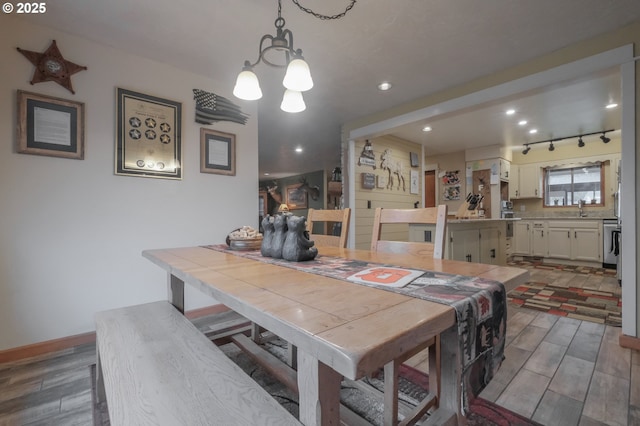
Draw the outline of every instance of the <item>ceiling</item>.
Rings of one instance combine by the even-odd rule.
[[[302,48],[314,80],[314,88],[304,94],[307,110],[294,115],[280,111],[284,71],[261,64],[255,68],[264,94],[258,105],[258,124],[260,177],[267,173],[273,178],[323,169],[329,170],[340,164],[341,125],[515,65],[640,20],[640,0],[417,0],[360,0],[342,20],[320,20],[302,11],[289,0],[282,0],[282,16],[294,34],[295,48]],[[230,98],[240,106],[247,105],[230,94],[244,60],[256,61],[261,35],[276,33],[277,0],[136,0],[60,0],[48,5],[47,14],[23,18],[225,82],[226,87],[203,88]],[[620,127],[620,112],[602,108],[610,100],[619,101],[619,75],[614,71],[442,117],[436,117],[429,123],[434,131],[424,134],[419,126],[395,129],[393,135],[425,144],[427,153],[435,155],[481,145],[517,145],[531,141]],[[301,5],[330,16],[343,11],[349,0],[298,0]],[[540,131],[532,137],[514,121],[524,117]],[[394,84],[390,91],[379,92],[377,84],[386,80]],[[515,107],[517,114],[505,120],[504,110]],[[304,151],[298,155],[294,150],[298,145]]]

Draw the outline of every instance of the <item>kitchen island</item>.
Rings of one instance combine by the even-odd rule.
[[[511,245],[514,223],[520,220],[516,218],[486,218],[482,219],[447,219],[447,233],[445,249],[445,258],[455,260],[504,266],[511,255]],[[409,241],[429,241],[435,230],[435,225],[426,225],[410,224],[409,229]]]

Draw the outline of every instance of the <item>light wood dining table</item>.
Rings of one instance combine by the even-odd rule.
[[[435,424],[445,421],[451,424],[467,424],[461,405],[460,366],[458,334],[454,309],[449,306],[307,272],[267,263],[203,247],[185,247],[143,251],[143,256],[168,272],[168,298],[173,305],[184,313],[184,283],[208,295],[262,327],[269,330],[297,347],[299,402],[299,420],[306,425],[340,425],[340,385],[342,378],[357,380],[376,371],[384,365],[405,355],[437,335],[441,336],[441,378],[439,408],[440,415],[432,417]],[[415,256],[326,247],[319,247],[319,254],[430,271],[481,277],[501,282],[509,289],[527,281],[528,272],[523,269]]]

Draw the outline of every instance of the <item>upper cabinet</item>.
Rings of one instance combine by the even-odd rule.
[[[509,180],[509,190],[510,198],[514,199],[533,198],[542,198],[542,171],[539,165],[531,164],[516,166],[512,164],[510,172],[511,176]]]
[[[510,162],[506,160],[501,158],[499,162],[500,170],[500,180],[503,181],[510,181],[510,172],[511,164]]]

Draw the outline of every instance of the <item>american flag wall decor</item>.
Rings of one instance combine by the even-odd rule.
[[[209,125],[219,121],[230,121],[245,125],[249,116],[241,111],[240,107],[234,104],[226,98],[200,89],[193,89],[194,97],[196,104],[196,108],[195,121],[200,124]]]

